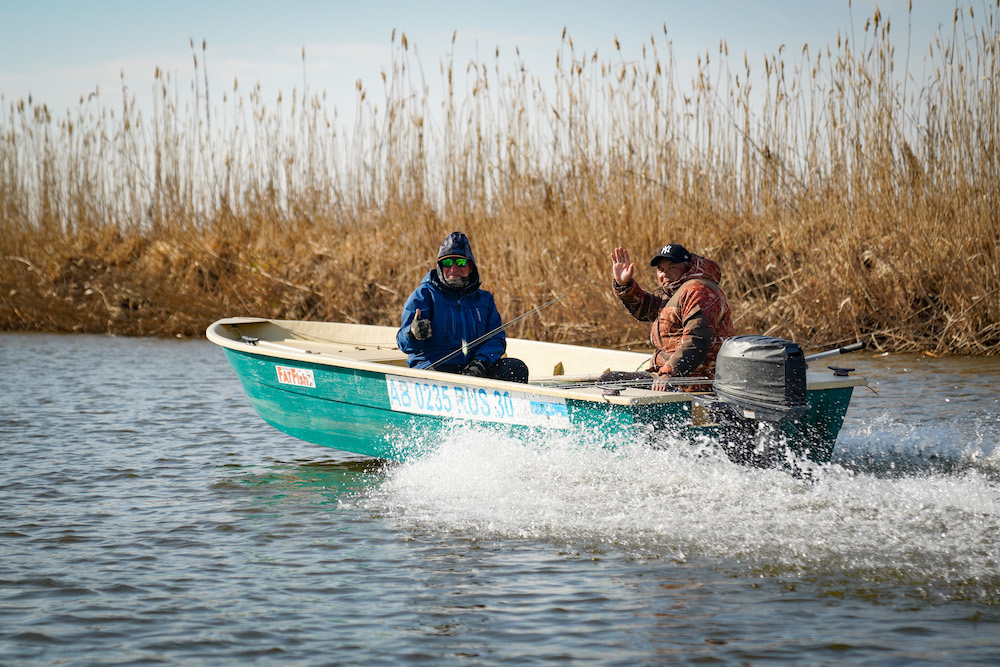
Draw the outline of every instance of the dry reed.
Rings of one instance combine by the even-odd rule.
[[[552,86],[528,75],[521,63],[471,63],[463,74],[468,88],[461,93],[454,62],[441,63],[444,104],[431,100],[419,59],[404,35],[393,36],[394,59],[378,100],[359,84],[355,124],[348,133],[307,85],[268,104],[257,87],[209,96],[203,46],[189,89],[157,70],[152,111],[144,115],[123,83],[121,107],[105,107],[96,91],[63,118],[29,99],[0,105],[0,328],[196,336],[216,317],[241,314],[396,325],[403,301],[429,267],[440,240],[456,228],[470,234],[484,278],[509,319],[555,296],[570,293],[556,305],[515,325],[512,335],[613,346],[642,345],[649,329],[629,318],[610,294],[609,252],[618,244],[628,246],[640,265],[662,243],[679,242],[720,262],[739,331],[780,335],[818,348],[863,339],[882,349],[971,354],[1000,354],[1000,191],[997,0],[973,30],[966,12],[956,12],[950,33],[939,34],[925,58],[937,68],[919,87],[910,73],[894,74],[890,26],[877,14],[867,21],[859,39],[840,36],[835,45],[733,65],[724,42],[713,57],[706,51],[690,88],[680,82],[668,35],[650,36],[639,61],[625,61],[617,45],[609,59],[578,51],[565,33]],[[652,276],[640,268],[639,279],[651,288]]]

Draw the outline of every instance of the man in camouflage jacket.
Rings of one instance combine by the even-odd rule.
[[[689,252],[680,244],[667,244],[652,259],[649,266],[656,267],[656,276],[663,295],[645,292],[632,277],[634,267],[627,251],[619,246],[612,254],[613,287],[616,295],[632,316],[641,321],[652,321],[650,341],[656,349],[647,371],[654,375],[653,389],[666,390],[671,385],[665,378],[692,377],[714,378],[716,357],[724,339],[734,334],[729,304],[718,284],[722,272],[716,262]],[[709,391],[710,387],[703,385],[687,385],[679,388],[689,391]]]

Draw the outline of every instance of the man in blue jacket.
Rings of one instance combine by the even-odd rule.
[[[436,265],[407,299],[403,309],[401,326],[397,334],[397,342],[400,350],[407,353],[409,367],[426,368],[435,365],[434,370],[525,383],[528,379],[528,368],[521,360],[503,357],[506,347],[505,333],[501,330],[472,348],[466,345],[503,326],[492,293],[480,288],[480,277],[468,238],[462,232],[453,232],[444,241],[439,250]],[[443,358],[443,363],[434,365]]]

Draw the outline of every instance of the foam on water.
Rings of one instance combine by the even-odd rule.
[[[476,539],[537,539],[597,551],[614,548],[634,557],[706,564],[741,575],[806,577],[836,589],[841,583],[860,591],[938,599],[971,599],[1000,604],[1000,490],[994,480],[977,469],[889,476],[835,464],[809,467],[805,476],[735,465],[712,449],[679,444],[658,450],[639,442],[611,452],[594,437],[583,434],[530,439],[462,426],[453,430],[431,454],[391,470],[369,500],[410,528],[458,532]],[[876,440],[895,437],[873,427]],[[870,436],[853,435],[856,444]]]

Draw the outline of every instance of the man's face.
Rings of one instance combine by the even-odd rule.
[[[449,259],[439,260],[441,271],[446,282],[450,284],[461,284],[461,281],[470,275],[471,266],[465,259],[447,258]]]
[[[687,269],[687,264],[682,262],[676,263],[666,259],[662,258],[656,263],[656,272],[657,280],[661,287],[665,287],[679,279],[684,274]]]

